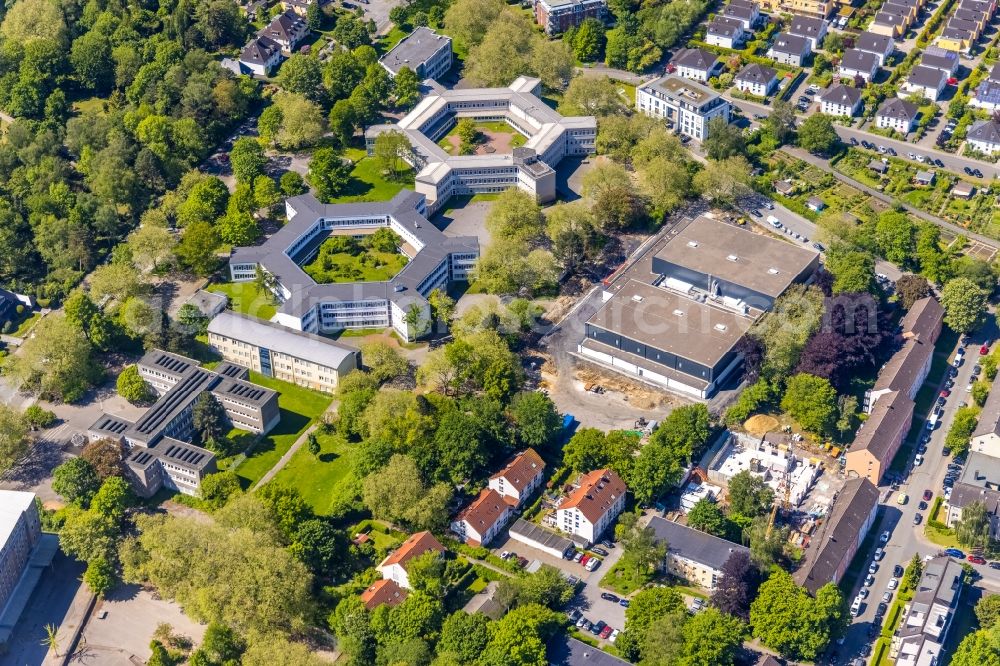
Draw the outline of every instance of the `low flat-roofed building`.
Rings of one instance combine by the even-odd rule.
[[[893,391],[882,395],[877,399],[868,418],[860,427],[850,448],[845,455],[846,460],[845,471],[848,477],[855,476],[865,478],[877,485],[891,464],[892,460],[909,431],[913,415],[914,402],[901,391]]]
[[[437,79],[445,75],[450,71],[453,62],[452,41],[450,37],[440,34],[426,27],[417,27],[411,34],[404,38],[391,50],[379,59],[380,63],[392,77],[396,76],[402,68],[407,67],[417,75],[418,80]]]
[[[335,391],[342,377],[360,366],[360,352],[325,337],[293,329],[248,315],[226,310],[212,319],[207,330],[209,345],[229,361],[265,375],[317,390],[329,392]]]
[[[644,114],[664,119],[668,126],[683,134],[700,141],[704,140],[708,135],[708,123],[717,116],[729,121],[730,104],[718,93],[693,81],[678,76],[670,75],[649,82],[636,89],[636,108]]]
[[[663,565],[667,572],[702,588],[710,591],[715,589],[722,575],[722,568],[732,554],[738,552],[749,554],[749,549],[741,545],[660,517],[655,515],[648,523],[658,541],[667,542],[667,551]]]
[[[963,589],[963,572],[962,563],[948,557],[937,557],[925,563],[922,575],[910,600],[904,609],[905,613],[892,640],[889,656],[895,655],[895,666],[927,666],[940,663],[944,647]]]
[[[828,516],[822,525],[820,534],[814,534],[811,547],[807,552],[806,562],[794,575],[795,580],[812,594],[828,583],[839,583],[874,522],[878,507],[879,491],[873,483],[863,477],[847,480],[835,499]]]
[[[589,545],[582,539],[572,539],[560,533],[555,532],[518,517],[510,526],[509,533],[512,539],[543,551],[555,557],[561,558],[576,545],[583,547]]]
[[[712,394],[719,383],[741,364],[741,357],[734,348],[754,321],[792,284],[809,282],[818,266],[817,252],[702,216],[679,225],[647,247],[636,261],[605,288],[602,307],[587,321],[578,352],[583,356],[668,389],[702,399]]]
[[[983,452],[974,451],[969,453],[966,464],[953,488],[951,496],[946,505],[948,509],[946,523],[950,528],[962,518],[963,509],[974,502],[981,502],[985,504],[990,524],[992,538],[997,539],[1000,534],[1000,459]]]

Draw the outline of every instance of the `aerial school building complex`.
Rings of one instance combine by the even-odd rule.
[[[595,117],[563,117],[540,100],[541,84],[540,79],[520,76],[508,88],[466,89],[447,90],[432,81],[425,81],[432,91],[396,124],[375,125],[366,130],[365,136],[369,154],[373,152],[376,138],[384,132],[401,131],[411,143],[411,149],[403,158],[417,170],[415,190],[426,197],[427,214],[434,214],[451,196],[484,193],[497,193],[516,186],[534,195],[540,203],[555,200],[555,168],[564,157],[594,153],[597,129]],[[523,146],[513,148],[512,152],[475,155],[452,155],[436,143],[450,131],[461,117],[484,122],[503,122],[526,139]]]
[[[228,263],[233,282],[252,281],[261,269],[274,279],[274,292],[282,302],[273,321],[294,330],[310,333],[326,333],[344,329],[392,327],[407,339],[412,338],[431,317],[427,296],[435,289],[445,289],[452,281],[465,281],[480,253],[476,237],[447,237],[427,220],[425,198],[420,194],[404,190],[389,201],[346,204],[322,204],[311,193],[286,199],[287,223],[261,246],[235,248]],[[391,280],[375,282],[346,282],[319,284],[303,270],[302,266],[314,258],[323,242],[332,234],[344,234],[358,237],[371,233],[380,228],[389,228],[401,237],[403,244],[399,249],[410,261]],[[409,313],[419,311],[419,321],[414,321]]]
[[[711,396],[722,382],[743,363],[736,346],[753,323],[772,308],[775,300],[793,284],[810,282],[819,264],[819,253],[703,216],[685,222],[661,236],[625,271],[605,281],[602,307],[586,321],[584,338],[576,350],[583,357],[670,390],[703,399]]]

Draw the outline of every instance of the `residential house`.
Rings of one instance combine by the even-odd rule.
[[[970,9],[982,13],[991,18],[997,10],[996,0],[959,0],[959,8],[964,9]]]
[[[825,19],[840,6],[847,3],[837,0],[762,0],[761,4],[764,10],[769,12],[788,13],[795,15],[802,14],[819,18]]]
[[[399,586],[396,582],[390,579],[379,579],[361,593],[360,597],[367,610],[373,610],[382,604],[392,607],[401,603],[407,598],[407,591]]]
[[[889,170],[888,164],[879,160],[873,159],[868,163],[868,169],[873,171],[880,175],[885,175]]]
[[[390,579],[403,588],[411,589],[407,571],[407,566],[410,561],[427,553],[436,553],[441,556],[446,550],[429,531],[423,531],[414,534],[407,538],[399,547],[384,558],[377,568],[384,579]]]
[[[723,62],[712,52],[704,49],[693,48],[680,50],[671,61],[671,65],[676,67],[675,75],[703,83],[722,72]]]
[[[910,429],[915,403],[901,391],[893,391],[879,397],[872,408],[869,416],[856,433],[854,441],[845,456],[846,460],[844,470],[848,477],[866,478],[877,486]]]
[[[413,71],[420,82],[430,78],[436,80],[444,76],[452,69],[453,61],[452,38],[425,27],[418,27],[409,35],[404,38],[387,53],[380,58],[379,62],[393,78],[405,67]]]
[[[948,22],[947,27],[956,30],[967,32],[972,35],[972,41],[975,42],[980,37],[982,30],[981,24],[975,20],[964,19],[953,16]]]
[[[1000,83],[1000,63],[996,63],[991,69],[988,75],[987,80],[995,83]]]
[[[876,127],[884,129],[891,129],[905,135],[915,128],[919,113],[916,105],[896,97],[885,99],[876,114]]]
[[[902,90],[908,93],[915,93],[932,101],[937,101],[945,89],[949,77],[947,73],[939,69],[919,65],[913,68],[902,86]]]
[[[943,326],[944,309],[934,297],[930,296],[917,300],[909,309],[900,322],[901,335],[904,339],[917,338],[931,346],[935,344],[941,333]],[[926,377],[926,373],[918,379],[921,384]]]
[[[842,78],[853,79],[859,77],[867,83],[872,82],[879,67],[879,59],[877,55],[856,49],[851,49],[844,52],[839,65],[838,76]]]
[[[239,59],[238,64],[250,74],[258,76],[269,76],[274,68],[280,63],[282,58],[281,45],[268,37],[260,36],[250,40],[242,50]]]
[[[629,662],[612,655],[575,638],[569,636],[564,632],[556,632],[546,647],[546,662],[551,666],[629,666]]]
[[[293,11],[287,10],[272,19],[270,23],[258,33],[258,37],[266,37],[278,44],[284,54],[289,55],[294,51],[300,42],[306,38],[310,32],[306,21]]]
[[[977,426],[971,436],[970,450],[1000,459],[1000,385],[996,385],[989,394],[978,417]]]
[[[723,118],[728,124],[730,107],[729,102],[718,93],[693,81],[671,75],[642,84],[636,91],[636,106],[639,111],[647,115],[664,119],[668,127],[699,141],[704,140],[708,135],[710,122],[716,118]]]
[[[599,469],[582,475],[575,488],[556,510],[556,526],[564,532],[578,536],[592,543],[599,539],[612,525],[614,521],[624,508],[627,488],[623,480],[611,469]]]
[[[586,18],[593,18],[604,22],[607,16],[607,0],[534,0],[534,11],[536,23],[544,28],[548,35],[560,34],[572,27],[579,26]]]
[[[920,65],[922,66],[940,70],[945,72],[948,77],[953,77],[957,71],[959,66],[959,61],[958,54],[952,51],[935,46],[929,46],[921,56]]]
[[[860,112],[862,105],[861,91],[856,88],[837,83],[829,87],[820,98],[821,104],[821,111],[825,114],[833,116],[842,116],[853,117]]]
[[[815,212],[819,212],[823,210],[826,206],[822,199],[815,197],[810,197],[806,202],[806,206],[811,210]]]
[[[967,22],[974,25],[980,36],[989,22],[989,16],[985,13],[974,9],[958,7],[951,16],[954,19]]]
[[[864,478],[849,478],[836,496],[827,518],[813,537],[803,566],[798,569],[794,575],[796,582],[804,587],[813,595],[827,583],[838,584],[874,523],[879,501],[879,491],[875,484]]]
[[[974,185],[965,181],[958,181],[950,191],[951,196],[966,200],[970,199],[975,195],[976,189]]]
[[[722,576],[722,569],[726,562],[734,553],[741,552],[749,555],[749,549],[741,545],[657,516],[648,522],[648,528],[652,530],[657,541],[666,543],[667,549],[663,566],[669,574],[709,591],[715,590]]]
[[[521,506],[542,483],[544,476],[545,463],[534,449],[529,448],[518,453],[506,463],[503,469],[489,478],[488,486],[494,490],[515,507]]]
[[[820,48],[827,33],[827,22],[822,19],[808,16],[798,15],[794,15],[791,20],[787,33],[804,38],[809,41],[811,50],[815,51]]]
[[[768,57],[781,64],[791,65],[802,68],[811,52],[810,40],[804,37],[781,32],[774,40],[767,53]]]
[[[723,8],[722,13],[726,17],[735,19],[740,21],[745,32],[751,32],[760,19],[760,12],[757,4],[748,0],[733,0]]]
[[[476,546],[486,546],[493,540],[506,525],[513,514],[513,508],[495,489],[485,487],[473,501],[458,514],[451,524],[451,529],[461,541]]]
[[[990,525],[990,534],[993,539],[1000,537],[1000,458],[990,455],[989,448],[986,452],[973,451],[968,454],[967,462],[953,487],[951,496],[947,504],[946,524],[951,527],[962,518],[964,508],[976,501],[985,504]]]
[[[280,3],[282,9],[286,11],[290,10],[303,17],[307,16],[310,5],[318,2],[318,0],[281,0]]]
[[[979,152],[986,155],[992,155],[1000,151],[1000,123],[993,119],[976,121],[969,130],[967,134],[967,142],[970,147]]]
[[[901,3],[894,0],[887,0],[880,8],[880,13],[887,13],[900,16],[904,19],[907,28],[913,24],[917,17],[918,10],[915,5],[906,3]]]
[[[935,180],[935,174],[933,171],[925,170],[918,170],[914,178],[914,182],[920,186],[928,187],[933,185]]]
[[[885,35],[868,32],[863,32],[855,39],[854,48],[859,51],[873,54],[877,56],[879,66],[884,66],[887,59],[891,56],[894,51],[894,41],[889,37]]]
[[[993,112],[1000,108],[1000,81],[983,80],[972,93],[969,103],[971,106]]]
[[[908,26],[906,20],[902,16],[885,12],[878,12],[866,30],[876,34],[885,35],[895,40],[904,34]]]
[[[898,626],[893,642],[896,654],[895,666],[920,666],[943,663],[943,651],[952,623],[955,618],[963,588],[964,570],[961,562],[946,556],[941,556],[924,563],[923,572],[912,597],[903,609],[904,615]]]
[[[934,44],[942,48],[959,53],[969,53],[976,40],[976,36],[974,31],[959,28],[948,25],[936,39]]]
[[[712,45],[730,49],[739,49],[743,41],[745,33],[742,21],[737,19],[724,16],[718,16],[708,24],[706,35],[706,42]]]
[[[751,63],[742,69],[734,78],[735,83],[738,90],[760,97],[767,97],[778,85],[777,73],[775,69],[755,63]]]

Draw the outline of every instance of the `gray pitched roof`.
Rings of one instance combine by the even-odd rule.
[[[867,449],[876,459],[883,460],[887,458],[886,454],[896,442],[895,435],[903,425],[908,423],[912,416],[914,405],[903,390],[894,390],[877,400],[868,419],[860,427],[850,448],[851,453]]]
[[[934,343],[936,339],[935,334],[939,333],[944,314],[944,309],[934,296],[928,296],[917,301],[912,305],[900,323],[904,335],[911,334],[926,342]]]
[[[858,103],[861,99],[861,90],[841,84],[835,84],[827,89],[821,97],[821,101],[836,104],[852,107]]]
[[[1000,124],[993,120],[982,120],[974,123],[967,134],[967,138],[987,143],[1000,145]]]
[[[747,81],[752,83],[767,84],[773,80],[776,76],[776,70],[756,63],[751,63],[742,69],[735,77],[735,81]]]
[[[979,437],[994,434],[1000,435],[1000,385],[991,390],[983,407],[979,415],[976,430],[972,433],[972,437]]]
[[[717,35],[725,37],[732,37],[742,31],[743,25],[738,19],[723,16],[718,16],[708,25],[707,34],[713,35]]]
[[[647,526],[653,530],[657,540],[665,541],[668,545],[668,553],[692,560],[717,570],[721,568],[734,552],[741,551],[749,553],[749,549],[741,545],[659,517],[653,517]]]
[[[814,536],[813,546],[810,550],[813,555],[795,575],[796,580],[813,594],[820,588],[834,579],[836,573],[854,548],[864,537],[859,533],[873,510],[877,506],[879,494],[877,487],[865,478],[855,478],[847,480],[835,500],[818,545]]]
[[[909,121],[915,119],[918,113],[918,108],[915,104],[893,97],[885,100],[877,112],[877,117],[884,117]]]
[[[263,65],[277,53],[280,53],[281,48],[278,43],[266,36],[260,36],[250,40],[241,52],[240,60],[244,62]]]
[[[840,65],[841,69],[847,69],[862,72],[871,72],[878,68],[878,58],[875,54],[857,49],[849,49],[843,55]]]
[[[921,57],[920,65],[926,67],[942,70],[950,73],[955,71],[958,65],[958,55],[954,52],[941,49],[939,54],[937,51],[931,52],[929,48]]]
[[[993,66],[988,77],[988,81],[1000,82],[1000,62],[999,62]]]
[[[908,84],[937,89],[947,81],[947,75],[944,71],[927,66],[919,65],[912,70],[906,80]]]
[[[628,666],[629,663],[617,657],[569,636],[560,631],[547,645],[547,658],[550,666]]]
[[[673,60],[673,64],[703,71],[710,71],[715,65],[718,59],[715,53],[702,49],[692,48],[679,51]]]
[[[855,48],[866,52],[883,54],[881,53],[886,53],[893,41],[890,37],[869,32],[863,32],[855,39]]]
[[[790,34],[813,38],[817,38],[825,26],[825,22],[821,19],[806,16],[794,15],[788,31]]]
[[[809,41],[805,38],[800,36],[787,33],[780,33],[775,39],[770,49],[779,53],[795,55],[801,55],[809,51]]]

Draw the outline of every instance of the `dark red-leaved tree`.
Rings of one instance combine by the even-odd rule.
[[[749,608],[760,582],[760,573],[751,561],[749,554],[745,551],[734,551],[723,565],[721,571],[721,575],[716,588],[711,597],[710,603],[721,611],[732,616],[740,618],[746,621],[749,617]]]

